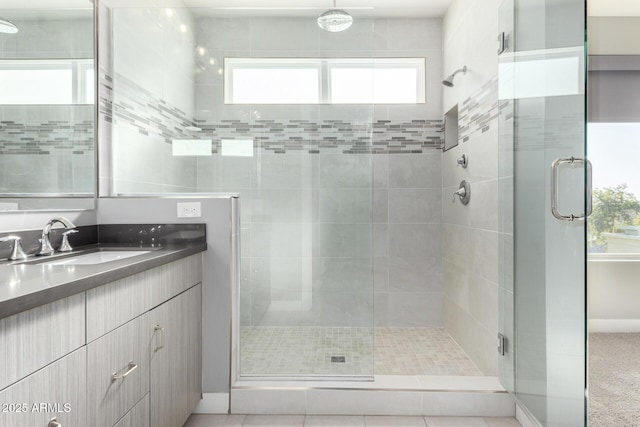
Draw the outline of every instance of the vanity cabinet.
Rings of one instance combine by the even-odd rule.
[[[194,407],[201,398],[202,383],[201,376],[201,303],[202,285],[197,285],[159,306],[149,313],[151,322],[154,326],[153,350],[151,356],[151,425],[155,427],[172,427],[181,426],[189,416]]]
[[[89,425],[96,427],[111,427],[131,409],[149,390],[150,341],[151,337],[147,313],[119,327],[87,345],[87,397]]]
[[[149,412],[149,394],[148,394],[134,406],[114,427],[150,427]]]
[[[14,383],[30,374],[81,347],[85,342],[85,294],[80,293],[0,320],[0,390]]]
[[[50,427],[59,425],[49,422],[54,416],[61,427],[181,427],[201,397],[201,345],[202,254],[195,254],[133,275],[0,320],[0,405],[14,405],[0,408],[0,427]]]
[[[86,367],[86,350],[84,346],[30,375],[0,392],[0,427],[48,427],[51,419],[55,417],[62,427],[81,426],[86,426],[86,383],[85,379]]]

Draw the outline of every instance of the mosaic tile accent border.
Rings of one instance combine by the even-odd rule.
[[[79,122],[53,120],[36,123],[20,123],[13,120],[0,121],[0,155],[48,155],[62,150],[66,154],[80,155],[94,151],[94,125],[92,120]]]
[[[498,92],[499,88],[498,81],[498,76],[496,75],[488,82],[474,95],[465,100],[459,108],[459,142],[467,142],[475,132],[486,132],[492,126],[497,126],[497,121],[499,114]]]
[[[446,375],[479,376],[484,375],[443,328],[429,327],[402,328],[298,327],[243,327],[241,331],[241,374],[251,376],[357,375]],[[331,363],[331,357],[345,356],[345,363]]]
[[[442,120],[427,120],[421,119],[405,121],[391,120],[381,120],[365,123],[353,123],[341,120],[323,120],[319,121],[299,120],[258,120],[247,122],[236,120],[223,120],[218,123],[200,123],[187,116],[184,112],[169,105],[164,101],[123,76],[116,74],[115,79],[105,74],[101,74],[100,114],[102,119],[108,122],[134,127],[141,134],[146,136],[155,135],[161,137],[167,144],[178,138],[209,139],[213,140],[212,153],[219,153],[221,139],[254,139],[256,148],[275,153],[284,153],[292,151],[306,151],[313,155],[329,149],[347,154],[358,154],[421,153],[425,150],[442,149]],[[189,128],[198,126],[202,131],[195,132]],[[113,92],[114,84],[118,87],[116,99]]]

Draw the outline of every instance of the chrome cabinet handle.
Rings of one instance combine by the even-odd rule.
[[[61,426],[63,425],[58,422],[56,417],[55,417],[51,419],[48,424],[47,427],[63,427]]]
[[[159,331],[161,334],[161,343],[160,345],[156,347],[155,351],[157,351],[165,347],[165,328],[161,327],[160,325],[156,325],[154,328],[154,331]]]
[[[559,158],[554,161],[551,166],[551,210],[552,214],[556,219],[568,221],[572,222],[578,220],[583,220],[592,213],[592,166],[589,160],[582,158],[576,158],[572,156],[568,158]],[[560,166],[564,164],[573,164],[576,163],[586,165],[586,211],[584,214],[576,215],[572,214],[564,215],[558,211],[558,196],[559,192],[558,173]]]
[[[128,365],[128,369],[124,374],[120,375],[117,374],[117,372],[112,373],[111,382],[115,382],[119,379],[123,379],[123,380],[130,374],[138,368],[138,365],[132,361],[130,361]]]

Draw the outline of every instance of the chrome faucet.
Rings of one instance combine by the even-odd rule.
[[[52,255],[55,251],[52,246],[49,238],[49,234],[54,224],[59,223],[63,225],[66,230],[75,229],[76,227],[73,223],[66,218],[62,217],[57,217],[48,221],[44,228],[43,227],[42,236],[40,240],[40,250],[35,254],[39,256]]]
[[[13,244],[12,248],[12,252],[8,259],[11,261],[27,259],[27,255],[23,250],[21,242],[22,242],[21,237],[17,236],[5,236],[7,237],[0,238],[0,242],[12,242]]]

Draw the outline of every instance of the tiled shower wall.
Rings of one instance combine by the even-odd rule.
[[[320,31],[313,19],[280,18],[199,18],[187,9],[175,10],[188,30],[174,36],[184,44],[168,40],[168,19],[161,9],[114,9],[110,17],[113,43],[112,64],[102,76],[101,110],[112,139],[115,191],[136,193],[177,191],[240,192],[242,207],[242,325],[370,326],[374,323],[380,326],[442,326],[441,219],[441,19],[358,19],[347,33],[335,34]],[[226,105],[223,101],[223,61],[225,57],[425,57],[427,61],[427,103],[417,105]],[[212,140],[212,156],[172,158],[172,138],[203,138]],[[251,139],[254,143],[253,157],[221,156],[220,139]],[[195,110],[190,110],[189,85],[195,97]],[[177,62],[182,68],[172,75],[170,62]],[[134,32],[135,25],[144,25],[145,31]],[[191,75],[184,67],[193,59]],[[146,61],[133,60],[132,55],[142,55]],[[170,98],[183,88],[182,98]],[[161,49],[159,40],[172,45]],[[188,78],[195,75],[195,89]],[[169,54],[180,49],[177,59]],[[194,43],[187,48],[192,31]],[[188,129],[195,124],[202,132]],[[155,82],[165,72],[163,83]],[[141,53],[143,44],[152,46]]]
[[[1,105],[0,110],[0,193],[94,193],[94,105]],[[18,33],[0,38],[0,60],[93,59],[93,21],[89,10],[70,19],[68,11],[57,11],[48,11],[46,19],[23,12],[18,19],[11,18],[20,29]]]
[[[196,160],[192,157],[173,157],[170,139],[192,137],[186,127],[193,124],[194,110],[194,21],[190,12],[183,8],[110,7],[110,1],[101,3],[100,23],[101,43],[100,97],[102,156],[108,163],[103,163],[103,169],[111,166],[112,176],[109,185],[104,185],[109,177],[101,176],[101,189],[114,194],[140,194],[196,191]]]
[[[453,105],[458,104],[460,125],[459,145],[443,153],[443,229],[444,327],[486,375],[498,375],[497,339],[499,314],[498,258],[499,242],[498,203],[499,186],[498,173],[498,111],[497,58],[494,41],[498,30],[498,0],[455,0],[444,19],[444,69],[445,75],[466,64],[469,69],[466,75],[457,75],[454,88],[445,88],[443,110],[448,111]],[[471,184],[471,200],[467,206],[451,202],[451,196],[463,178]],[[455,161],[465,153],[470,161],[467,169],[460,168]]]
[[[198,18],[197,44],[204,49],[196,79],[196,112],[198,126],[214,140],[214,153],[220,138],[255,140],[254,157],[243,158],[218,155],[198,159],[198,190],[203,191],[240,191],[243,216],[243,241],[242,324],[247,325],[385,326],[442,326],[441,234],[441,86],[441,21],[437,19],[358,19],[346,33],[332,34],[319,30],[312,19],[282,18]],[[427,62],[427,103],[418,105],[226,105],[223,101],[222,65],[224,57],[399,57],[425,57]]]

